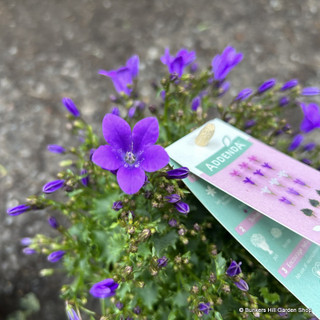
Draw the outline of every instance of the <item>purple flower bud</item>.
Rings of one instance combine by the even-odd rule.
[[[174,205],[178,212],[183,213],[181,214],[187,215],[189,213],[190,209],[189,205],[186,203],[180,201],[174,204]]]
[[[166,97],[166,92],[167,91],[163,90],[160,92],[160,96],[162,99],[164,101]]]
[[[189,169],[186,167],[182,167],[180,168],[171,170],[166,172],[168,180],[169,179],[183,179],[187,177],[189,173]]]
[[[21,244],[21,245],[25,246],[29,246],[32,242],[32,238],[28,237],[24,237],[26,238],[22,238],[20,242]]]
[[[204,313],[205,314],[209,314],[209,312],[213,309],[210,307],[210,303],[200,303],[198,306],[198,310]]]
[[[116,291],[117,287],[118,289],[119,284],[115,282],[112,278],[107,278],[109,279],[102,280],[102,281],[95,284],[91,287],[90,291],[89,291],[91,295],[97,298],[108,298],[115,295]]]
[[[117,102],[118,99],[117,96],[113,95],[115,94],[110,94],[109,97],[110,101],[115,102]]]
[[[248,291],[249,289],[249,287],[245,280],[241,279],[239,281],[234,283],[240,290],[244,291]]]
[[[285,191],[288,193],[295,195],[300,196],[300,193],[293,188],[289,188]]]
[[[309,165],[313,164],[311,163],[313,162],[309,159],[305,158],[304,157],[301,161],[306,164]]]
[[[194,111],[196,111],[199,106],[200,106],[201,100],[199,96],[198,96],[194,98],[191,103],[191,109]]]
[[[96,149],[94,148],[92,148],[89,153],[89,157],[90,161],[92,161],[92,157],[94,152],[95,152]]]
[[[280,107],[283,107],[289,104],[290,101],[288,97],[285,96],[280,98],[278,103]]]
[[[161,268],[167,266],[168,260],[168,258],[164,256],[163,257],[157,260],[158,267]]]
[[[177,222],[176,219],[170,219],[168,223],[171,227],[176,227],[177,226]]]
[[[242,90],[238,93],[238,94],[234,100],[236,101],[241,100],[241,101],[247,99],[253,92],[254,91],[250,88],[246,88]]]
[[[59,145],[48,145],[47,148],[47,150],[53,153],[55,153],[62,154],[66,152],[66,149],[63,147]]]
[[[218,96],[220,97],[222,96],[229,90],[230,86],[230,82],[226,81],[222,83],[219,87],[219,91]]]
[[[59,250],[57,251],[55,251],[48,255],[47,260],[52,263],[54,263],[58,261],[64,256],[65,252],[66,251]]]
[[[112,209],[116,211],[119,211],[122,207],[123,209],[123,205],[122,201],[117,201],[113,203]]]
[[[242,262],[237,263],[236,261],[232,261],[230,265],[226,271],[226,274],[231,277],[235,276],[241,273],[242,272],[241,269],[240,264],[241,266]]]
[[[316,146],[316,144],[314,143],[309,143],[305,145],[304,144],[303,150],[309,152],[313,150]]]
[[[280,90],[280,91],[284,91],[290,89],[291,89],[298,85],[298,83],[299,83],[297,79],[294,79],[290,80],[283,85]]]
[[[47,194],[52,193],[56,191],[64,186],[65,180],[56,180],[49,182],[43,186],[42,192],[47,193]]]
[[[245,123],[244,127],[245,125],[245,129],[247,129],[253,127],[255,124],[256,126],[256,121],[252,119],[253,120],[249,120]]]
[[[111,113],[117,116],[120,116],[120,111],[118,107],[114,107],[111,109]]]
[[[296,178],[293,182],[300,185],[305,186],[306,186],[306,183],[301,180],[297,178],[297,180]]]
[[[80,320],[79,314],[77,314],[77,313],[73,308],[69,307],[68,306],[67,312],[68,320]]]
[[[165,197],[169,203],[175,203],[181,200],[181,197],[177,194],[172,194],[170,195]]]
[[[252,179],[248,177],[244,177],[246,178],[242,181],[245,183],[248,183],[254,185],[256,184],[252,181]]]
[[[141,313],[141,308],[138,306],[136,306],[133,310],[134,313],[138,315]]]
[[[133,118],[135,114],[136,110],[136,107],[135,106],[131,107],[128,111],[128,116],[129,118]]]
[[[59,225],[55,217],[51,216],[48,218],[48,222],[51,227],[55,229],[56,229],[60,226]]]
[[[7,209],[7,214],[11,216],[16,216],[21,214],[29,210],[31,207],[27,205],[23,204],[21,205],[20,205]]]
[[[261,94],[270,89],[276,84],[276,79],[272,79],[274,78],[270,79],[264,82],[258,89],[258,93]]]
[[[118,301],[115,306],[120,310],[122,310],[124,306],[124,304],[119,301]]]
[[[292,205],[292,202],[285,197],[281,197],[279,200],[279,201],[284,203],[287,204]]]
[[[73,101],[69,98],[68,99],[67,97],[62,99],[62,102],[67,110],[71,114],[75,117],[79,117],[80,115],[80,113]]]
[[[191,73],[195,73],[198,69],[198,64],[195,62],[191,64],[190,67],[190,71]]]
[[[22,250],[24,254],[28,255],[32,255],[36,253],[36,250],[35,250],[31,248],[27,247]]]
[[[288,151],[293,151],[297,149],[300,145],[304,139],[304,137],[300,134],[299,134],[295,136],[292,141],[288,149]]]
[[[318,95],[320,94],[320,88],[314,87],[305,87],[307,88],[303,88],[301,92],[301,95],[305,96],[309,96]]]
[[[88,173],[86,169],[82,169],[80,173],[81,176],[86,175],[85,177],[81,178],[81,182],[84,186],[88,186],[89,182],[89,177]]]

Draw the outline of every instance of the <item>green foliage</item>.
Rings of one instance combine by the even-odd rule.
[[[266,287],[260,288],[260,293],[263,298],[265,303],[268,304],[275,304],[276,302],[280,302],[280,297],[278,293],[270,293],[268,288]]]

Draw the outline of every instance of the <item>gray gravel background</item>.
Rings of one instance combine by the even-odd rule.
[[[39,191],[44,183],[53,179],[58,169],[56,163],[61,158],[46,151],[46,144],[56,143],[68,146],[74,144],[65,127],[64,110],[60,102],[62,97],[69,96],[74,100],[87,120],[92,122],[100,132],[101,118],[108,109],[108,95],[114,92],[110,81],[96,73],[98,69],[112,69],[124,64],[131,55],[138,54],[141,60],[140,87],[144,95],[151,93],[149,81],[160,78],[167,69],[158,61],[166,46],[175,51],[182,47],[196,50],[199,63],[204,67],[210,64],[212,57],[230,43],[245,55],[245,59],[232,73],[234,92],[244,87],[254,86],[271,77],[284,81],[297,77],[306,85],[320,85],[320,3],[316,0],[299,1],[259,0],[196,0],[157,1],[151,0],[119,1],[61,0],[0,0],[0,201],[1,210],[0,221],[0,320],[16,309],[20,297],[29,292],[34,292],[41,302],[41,311],[29,319],[64,320],[63,303],[57,297],[62,280],[58,277],[43,279],[38,277],[39,270],[49,265],[43,257],[25,256],[21,253],[20,238],[40,232],[47,233],[52,232],[46,223],[47,213],[43,212],[22,215],[18,217],[8,217],[5,212],[7,208],[24,202],[25,197]]]

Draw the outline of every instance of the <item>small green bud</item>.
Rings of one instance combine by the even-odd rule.
[[[230,293],[230,286],[228,284],[224,284],[222,287],[222,291],[226,293]]]
[[[39,270],[41,271],[39,273],[41,277],[51,276],[54,272],[54,269],[50,268],[48,268],[46,269]]]
[[[143,229],[140,235],[141,239],[143,240],[147,240],[151,235],[151,230],[149,229]]]
[[[199,290],[198,286],[194,285],[191,290],[192,293],[196,294],[200,291]]]

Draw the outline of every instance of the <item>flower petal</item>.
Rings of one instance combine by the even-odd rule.
[[[124,162],[120,156],[121,155],[118,155],[113,151],[111,146],[106,145],[102,146],[101,146],[93,153],[92,160],[95,164],[103,168],[103,169],[112,170],[117,170]]]
[[[146,146],[153,144],[155,144],[158,138],[159,134],[159,126],[157,118],[153,117],[148,117],[139,121],[134,127],[132,133],[133,148],[133,152],[143,151],[141,150]]]
[[[153,172],[161,169],[167,165],[169,163],[170,159],[167,153],[163,147],[158,145],[152,145],[144,150],[143,156],[142,154],[143,159],[141,162],[142,169],[148,172]]]
[[[131,70],[131,74],[134,79],[138,74],[139,72],[139,56],[137,55],[135,55],[133,56],[127,60],[126,67],[130,69]]]
[[[106,114],[103,120],[102,127],[103,134],[106,141],[111,145],[113,149],[121,150],[124,152],[131,150],[132,141],[131,140],[131,129],[128,123],[120,117],[112,114]]]
[[[118,183],[120,187],[124,192],[128,194],[132,194],[136,193],[140,190],[143,185],[145,181],[145,174],[143,170],[139,167],[126,167],[122,166],[124,167],[120,167],[117,173],[117,177]]]

